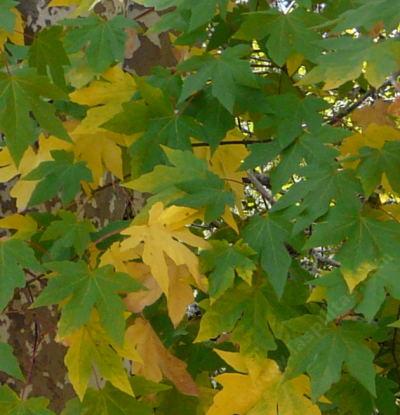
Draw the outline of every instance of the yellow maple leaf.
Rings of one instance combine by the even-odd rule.
[[[79,398],[82,400],[85,394],[93,370],[97,370],[102,377],[110,382],[117,388],[128,394],[133,396],[133,394],[126,371],[123,366],[122,357],[125,357],[135,361],[142,361],[135,350],[120,349],[115,345],[111,343],[106,334],[99,324],[98,317],[94,313],[90,322],[82,327],[66,338],[62,339],[69,347],[65,357],[65,363],[68,370],[68,375],[72,385]]]
[[[47,7],[75,7],[71,11],[70,16],[73,17],[84,15],[97,3],[100,1],[98,0],[51,0]]]
[[[321,415],[320,408],[309,399],[310,391],[310,383],[308,377],[303,375],[287,381],[274,360],[266,359],[261,361],[243,357],[238,353],[220,351],[216,350],[219,356],[240,373],[228,373],[217,376],[216,379],[223,387],[222,391],[218,392],[214,398],[213,404],[208,410],[207,415],[230,415],[235,414],[244,415]]]
[[[52,160],[51,151],[56,150],[70,150],[71,144],[65,141],[52,136],[46,138],[42,133],[39,137],[36,152],[32,147],[28,147],[24,154],[18,167],[17,168],[7,148],[0,151],[0,180],[5,182],[10,180],[17,175],[25,176],[34,169],[42,162]],[[10,191],[11,196],[15,198],[18,210],[22,210],[26,208],[32,193],[37,185],[37,181],[30,181],[19,179]]]
[[[206,248],[210,245],[204,239],[194,235],[184,226],[192,222],[192,217],[196,212],[194,209],[172,206],[164,210],[164,206],[160,201],[154,204],[149,212],[149,218],[147,223],[142,225],[133,225],[123,231],[122,235],[128,235],[128,238],[121,243],[121,247],[122,251],[132,249],[143,244],[143,251],[142,258],[143,262],[149,266],[152,274],[168,299],[170,294],[169,290],[170,282],[167,259],[169,257],[177,266],[182,265],[186,265],[196,284],[201,289],[205,289],[205,281],[199,271],[199,262],[198,258],[185,244],[195,247]]]
[[[142,284],[147,289],[134,292],[128,294],[124,300],[127,309],[132,312],[137,313],[142,312],[145,307],[150,305],[157,301],[162,294],[161,288],[151,273],[150,267],[146,264],[134,261],[143,251],[143,249],[130,249],[122,252],[118,243],[114,243],[101,257],[100,265],[112,264],[117,271],[127,273]],[[184,316],[188,305],[194,302],[194,298],[193,291],[191,287],[192,279],[186,265],[181,265],[177,266],[171,259],[167,257],[168,274],[169,282],[167,303],[168,313],[175,327],[178,325]]]
[[[118,178],[123,179],[121,146],[126,145],[126,139],[124,135],[112,132],[100,127],[104,123],[122,111],[122,104],[131,98],[135,90],[135,83],[131,75],[122,71],[118,66],[113,66],[102,75],[103,80],[95,80],[90,85],[70,94],[70,99],[74,102],[93,107],[88,110],[85,118],[69,132],[74,144],[73,148],[75,156],[78,160],[85,161],[92,172],[95,185],[101,185],[103,182],[104,172],[109,171]]]
[[[13,43],[17,45],[24,45],[24,27],[23,20],[21,15],[17,9],[13,8],[12,11],[16,17],[14,26],[14,30],[12,32],[8,32],[4,30],[0,30],[0,51],[4,51],[4,46],[8,39]]]
[[[164,378],[169,379],[181,393],[187,395],[198,396],[198,389],[196,384],[186,369],[187,364],[177,358],[168,351],[152,328],[149,322],[141,318],[137,318],[134,324],[127,329],[125,339],[126,345],[135,349],[141,357],[142,362],[134,365],[134,372],[143,376],[152,381],[159,382]]]
[[[16,239],[29,239],[31,235],[35,233],[37,229],[37,224],[35,220],[31,217],[27,215],[15,214],[10,215],[4,218],[0,219],[0,228],[18,230],[12,237]]]

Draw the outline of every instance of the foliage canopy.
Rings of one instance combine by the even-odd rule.
[[[61,415],[170,415],[338,415],[397,414],[400,373],[400,5],[398,0],[298,0],[294,1],[172,0],[139,0],[143,13],[154,16],[147,32],[127,11],[127,2],[117,2],[113,15],[96,14],[93,1],[53,0],[48,7],[70,6],[69,17],[31,35],[25,33],[18,1],[0,0],[0,130],[3,135],[0,151],[0,181],[12,183],[11,194],[19,211],[0,220],[0,311],[7,314],[15,297],[29,291],[29,308],[52,307],[58,311],[57,340],[66,346],[65,366],[77,397],[68,402]],[[52,403],[43,397],[28,397],[35,356],[27,357],[31,367],[21,369],[10,344],[0,341],[0,369],[9,379],[0,389],[0,413],[10,415],[52,415]],[[173,67],[154,67],[148,76],[131,73],[123,62],[133,35],[154,37],[168,31],[176,63]],[[85,209],[85,204],[110,186],[126,193],[131,204],[138,191],[146,194],[147,204],[135,215],[127,207],[122,217],[100,225]]]

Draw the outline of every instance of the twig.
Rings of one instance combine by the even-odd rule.
[[[256,189],[261,195],[270,205],[271,206],[276,203],[276,201],[271,191],[261,183],[257,177],[251,170],[247,170],[247,174],[251,182],[255,187]]]
[[[334,125],[352,112],[365,102],[365,100],[372,96],[384,88],[388,86],[393,84],[398,76],[400,75],[400,71],[398,71],[389,76],[388,78],[383,84],[376,89],[372,88],[368,91],[356,101],[341,111],[330,119],[326,124]]]
[[[311,251],[312,254],[317,261],[323,264],[328,265],[334,267],[340,267],[341,265],[341,263],[329,257],[324,256],[314,248]]]

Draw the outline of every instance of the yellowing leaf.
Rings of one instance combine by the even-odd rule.
[[[126,344],[136,349],[142,359],[143,363],[134,365],[134,373],[141,375],[152,381],[159,382],[164,378],[169,379],[182,394],[196,396],[198,395],[198,388],[190,375],[186,369],[186,364],[171,354],[165,347],[154,331],[149,322],[141,318],[137,318],[134,324],[127,329],[126,336]]]
[[[356,286],[367,278],[369,273],[373,270],[377,268],[377,265],[371,262],[365,262],[360,265],[356,270],[346,269],[345,267],[341,267],[341,272],[349,288],[350,294]]]
[[[189,248],[184,245],[185,243],[192,246],[204,248],[208,247],[208,243],[201,238],[194,235],[184,226],[191,222],[191,217],[195,211],[192,209],[173,206],[164,210],[162,202],[157,202],[152,207],[149,213],[149,219],[147,224],[141,225],[132,225],[121,233],[130,236],[120,244],[123,251],[134,248],[143,243],[143,250],[142,259],[150,268],[152,274],[168,298],[170,294],[168,289],[170,284],[168,271],[167,256],[177,265],[186,265],[198,287],[204,289],[204,282],[199,270],[199,262],[197,257]]]
[[[245,373],[228,373],[217,376],[216,380],[222,385],[223,389],[215,395],[213,404],[208,411],[206,415],[230,415],[235,414],[244,415],[320,415],[321,413],[317,405],[309,399],[310,391],[309,379],[303,375],[290,380],[286,380],[274,360],[266,359],[259,361],[242,357],[237,353],[217,351],[221,358],[237,370]]]
[[[163,294],[160,286],[154,278],[151,273],[150,267],[143,263],[133,262],[133,259],[138,258],[138,252],[143,250],[135,248],[123,251],[119,248],[119,244],[114,243],[102,256],[100,265],[112,264],[117,271],[128,273],[130,275],[142,284],[147,290],[140,291],[129,293],[124,300],[127,309],[135,313],[141,313],[145,307],[154,303]],[[169,316],[176,327],[184,316],[188,305],[194,302],[193,291],[191,287],[192,279],[190,273],[185,265],[181,265],[177,266],[168,256],[167,258],[169,285],[167,303]]]
[[[3,51],[4,46],[8,38],[12,42],[17,45],[24,45],[24,29],[23,20],[21,15],[15,7],[12,11],[16,16],[14,28],[14,32],[8,32],[4,30],[0,30],[0,51]]]
[[[70,150],[71,144],[65,141],[52,136],[47,138],[43,135],[39,135],[38,148],[36,152],[30,146],[25,152],[18,168],[15,165],[8,150],[5,149],[0,152],[0,181],[7,181],[19,174],[25,176],[40,164],[41,162],[51,160],[53,159],[49,151],[58,150]],[[10,191],[11,196],[16,198],[16,203],[19,210],[25,209],[38,181],[30,181],[19,179]]]
[[[70,94],[71,100],[80,104],[95,107],[88,110],[85,119],[69,133],[75,144],[73,148],[77,159],[85,161],[92,172],[95,185],[101,185],[104,174],[108,170],[117,177],[123,179],[121,146],[126,145],[124,135],[115,133],[99,127],[122,110],[122,104],[131,98],[135,90],[135,84],[131,75],[122,71],[118,66],[114,66],[102,75],[103,80],[94,81],[88,86]]]
[[[393,141],[400,140],[400,131],[389,126],[383,125],[379,125],[372,123],[368,127],[363,133],[357,133],[344,139],[340,147],[340,152],[343,157],[354,156],[358,154],[360,148],[366,146],[379,149],[383,147],[386,141]],[[346,167],[354,168],[358,165],[358,161],[344,162]]]
[[[117,388],[132,396],[133,394],[128,378],[127,374],[123,366],[121,357],[116,352],[106,334],[99,324],[97,318],[91,318],[93,320],[66,338],[65,340],[69,347],[65,359],[65,363],[68,369],[68,375],[75,391],[81,400],[83,399],[91,376],[94,369],[98,371],[100,375],[110,382]]]
[[[212,172],[216,174],[225,181],[225,186],[228,190],[232,190],[235,195],[236,205],[240,212],[242,212],[242,206],[241,202],[244,198],[244,186],[242,180],[244,173],[239,170],[242,162],[250,153],[244,145],[233,144],[231,145],[220,145],[211,155],[211,151],[209,147],[195,147],[194,150],[195,155],[207,161]],[[243,141],[245,138],[243,134],[235,129],[230,131],[229,131],[223,141]]]
[[[0,220],[0,228],[13,229],[18,231],[13,235],[13,238],[20,239],[29,239],[32,234],[36,232],[37,228],[37,224],[33,218],[29,216],[25,215],[18,214],[14,214],[1,219]]]
[[[288,57],[287,61],[286,63],[289,76],[291,76],[295,73],[302,63],[304,59],[304,56],[298,53],[295,53]]]

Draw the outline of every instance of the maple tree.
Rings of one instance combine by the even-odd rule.
[[[297,0],[293,1],[175,0],[141,0],[136,2],[155,17],[148,29],[127,14],[127,2],[119,2],[112,17],[96,13],[94,0],[52,0],[47,7],[70,7],[67,18],[29,35],[17,0],[0,0],[0,181],[12,183],[10,192],[18,211],[0,219],[0,313],[11,312],[16,297],[23,312],[33,313],[36,333],[31,355],[18,360],[9,340],[0,338],[0,371],[7,379],[0,388],[0,413],[8,415],[55,415],[53,403],[43,396],[29,396],[37,349],[50,333],[35,316],[35,310],[49,306],[57,315],[56,340],[66,347],[64,362],[75,396],[62,408],[61,415],[185,415],[336,415],[397,414],[400,377],[400,5],[397,0]],[[139,36],[153,38],[166,31],[172,43],[175,65],[154,66],[150,74],[140,76],[123,65],[131,43]],[[110,187],[114,193],[109,205],[117,203],[120,190],[130,200],[119,219],[98,223],[85,208],[85,204]],[[132,210],[135,191],[145,194],[146,204],[138,213]]]

